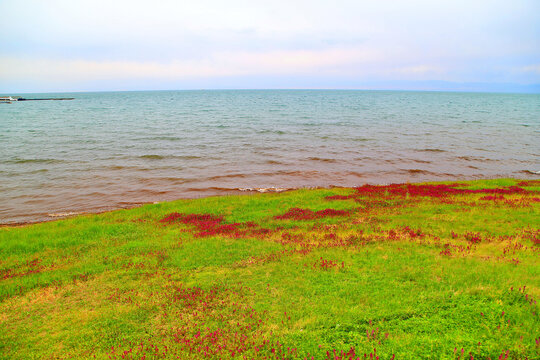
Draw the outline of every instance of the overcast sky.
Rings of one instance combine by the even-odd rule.
[[[430,0],[316,1],[255,1],[222,1],[200,0],[178,1],[51,0],[43,1],[19,0],[0,0],[0,92],[228,88],[381,88],[436,89],[468,87],[510,91],[540,83],[540,0],[461,0],[442,1]]]

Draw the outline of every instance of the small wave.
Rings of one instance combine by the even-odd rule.
[[[130,166],[114,165],[110,165],[112,166],[108,166],[107,169],[112,170],[118,170],[133,169],[137,169],[137,167]]]
[[[149,137],[145,139],[152,140],[158,140],[175,141],[179,141],[183,139],[181,137],[171,136],[157,136],[153,137]]]
[[[403,170],[410,174],[431,174],[431,172],[429,171],[424,170],[420,169],[405,169]]]
[[[195,187],[187,188],[184,190],[188,193],[210,193],[208,192],[218,193],[237,192],[242,190],[235,188],[217,187],[213,186],[215,187],[201,187],[203,188]]]
[[[163,190],[156,190],[145,188],[141,189],[133,190],[128,190],[123,193],[123,195],[131,195],[133,194],[139,196],[144,195],[155,196],[164,195],[169,193],[169,191]]]
[[[165,176],[163,177],[144,177],[134,178],[136,179],[138,183],[145,184],[165,184],[163,183],[172,184],[182,184],[188,182],[192,182],[192,179],[177,177],[169,176]]]
[[[91,198],[106,198],[109,194],[99,191],[94,191],[87,194],[86,193],[86,197]]]
[[[165,159],[165,156],[152,154],[147,154],[149,155],[145,155],[139,156],[139,158],[144,159],[158,160]]]
[[[183,160],[187,160],[202,159],[203,157],[195,155],[165,155],[150,154],[146,155],[142,155],[137,158],[143,159],[154,160],[174,159]]]
[[[316,176],[320,176],[320,172],[316,171],[280,170],[276,171],[265,172],[245,173],[238,173],[221,175],[213,176],[197,180],[207,180],[211,181],[227,179],[242,179],[246,178],[269,177],[280,176],[309,178]]]
[[[216,180],[220,179],[239,178],[244,178],[248,175],[246,174],[241,173],[238,173],[234,174],[220,175],[209,177],[208,176],[207,180]]]
[[[266,130],[261,130],[257,132],[260,134],[275,134],[282,135],[286,134],[286,132],[281,130],[274,130],[264,129]]]
[[[427,164],[432,163],[432,161],[424,160],[416,159],[412,159],[412,161],[418,163],[422,163]]]
[[[83,213],[81,212],[64,212],[62,213],[51,213],[47,214],[47,216],[52,217],[64,217],[78,215]]]
[[[452,174],[452,173],[439,172],[435,172],[427,170],[419,169],[399,169],[403,172],[409,175],[416,176],[420,175],[433,177],[444,178],[463,178],[464,175],[456,173]],[[392,172],[388,172],[389,175],[393,175],[396,173]]]
[[[47,169],[41,168],[43,169],[39,169],[32,171],[30,171],[26,174],[35,174],[42,173],[50,171]]]
[[[338,161],[336,159],[328,158],[312,157],[308,157],[307,160],[316,161],[324,162],[329,163],[334,163]]]
[[[266,160],[265,162],[266,164],[275,165],[284,165],[284,163],[276,160]]]
[[[425,152],[446,152],[446,150],[435,148],[426,148],[424,149],[419,149],[416,151]]]
[[[118,201],[117,204],[122,208],[129,208],[133,207],[150,203],[148,202],[140,202],[122,201]],[[158,202],[151,202],[151,203],[156,204],[160,202]]]
[[[470,156],[458,156],[457,159],[468,161],[481,161],[481,158]]]
[[[298,171],[292,170],[293,171],[281,170],[283,171],[279,171],[272,173],[273,172],[267,173],[260,173],[255,175],[266,176],[279,175],[297,177],[310,177],[319,175],[319,171],[304,171],[296,170]]]
[[[202,156],[190,155],[184,155],[180,156],[174,156],[174,158],[181,159],[191,160],[196,159],[200,159],[204,158]],[[215,159],[215,157],[211,158],[214,159]]]
[[[483,162],[487,162],[498,161],[496,160],[483,157],[467,156],[459,156],[456,158],[461,160],[468,161],[472,161]]]
[[[526,173],[531,174],[540,175],[540,171],[528,170],[522,170],[522,173]]]
[[[103,168],[110,171],[137,172],[142,172],[162,170],[183,170],[184,167],[176,165],[172,166],[164,165],[154,165],[143,167],[144,166],[116,165],[110,165]]]
[[[288,188],[266,187],[268,188],[238,188],[237,190],[241,191],[254,192],[266,193],[269,192],[281,192],[289,190],[292,190]]]
[[[58,159],[25,159],[17,158],[10,160],[6,161],[6,163],[19,164],[30,164],[34,163],[39,164],[46,164],[61,163],[65,161]]]

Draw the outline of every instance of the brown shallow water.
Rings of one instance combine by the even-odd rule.
[[[142,203],[225,194],[242,194],[259,191],[305,187],[353,186],[369,183],[381,183],[490,178],[498,177],[539,178],[540,95],[357,91],[179,91],[173,92],[84,93],[59,95],[76,97],[72,102],[39,102],[17,103],[0,106],[0,224],[47,220],[79,212],[94,212],[133,206]]]

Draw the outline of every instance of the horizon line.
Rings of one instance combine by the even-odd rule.
[[[242,88],[218,88],[186,88],[142,89],[130,90],[132,89],[104,90],[68,90],[46,91],[26,91],[20,92],[14,91],[12,92],[0,91],[0,96],[5,96],[21,94],[45,94],[68,93],[108,93],[131,92],[152,92],[197,91],[361,91],[416,92],[460,93],[474,93],[497,94],[540,94],[540,84],[536,84],[522,85],[516,84],[513,86],[519,86],[530,87],[530,90],[496,90],[481,89],[477,90],[473,89],[422,89],[400,88],[326,88],[323,87],[319,88],[300,87],[296,88],[248,88],[250,87]]]

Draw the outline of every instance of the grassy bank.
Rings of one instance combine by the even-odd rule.
[[[498,180],[468,182],[290,191],[283,193],[184,200],[21,227],[0,227],[0,359],[108,359],[239,358],[296,359],[378,359],[538,359],[540,355],[540,325],[538,301],[540,297],[540,181]]]

